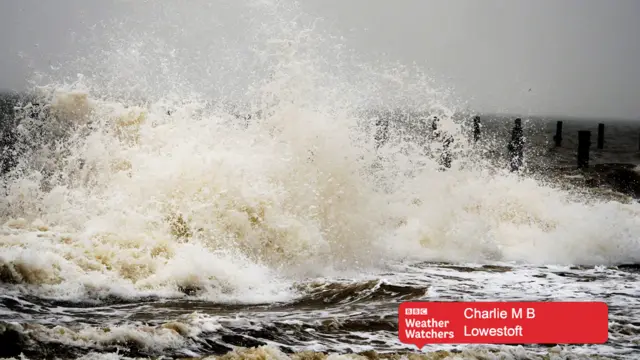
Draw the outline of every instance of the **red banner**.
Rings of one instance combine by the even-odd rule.
[[[402,343],[414,344],[420,348],[427,344],[539,344],[602,344],[608,340],[608,305],[602,302],[404,302],[399,307],[399,338]]]

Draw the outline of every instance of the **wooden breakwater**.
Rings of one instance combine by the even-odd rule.
[[[563,175],[574,180],[573,183],[578,183],[575,179],[581,179],[579,184],[589,187],[596,188],[604,187],[640,200],[640,171],[636,170],[639,166],[629,163],[608,163],[590,164],[593,149],[597,152],[606,151],[607,144],[605,136],[605,123],[597,123],[597,135],[595,144],[592,140],[592,134],[590,130],[581,129],[577,130],[577,143],[574,150],[575,156],[575,163],[574,167],[548,166],[544,167],[542,171],[553,172],[557,175]],[[522,118],[514,118],[510,136],[502,141],[508,152],[508,169],[513,172],[522,172],[526,145]],[[482,133],[481,116],[473,116],[471,123],[471,143],[476,144],[481,141]],[[563,132],[564,122],[560,120],[555,123],[555,133],[550,140],[556,148],[562,147],[564,136]],[[628,152],[636,152],[640,160],[640,136],[639,134],[637,147],[628,148]],[[441,162],[443,168],[449,168],[451,163],[450,161]],[[500,146],[500,141],[493,141],[492,146]],[[433,131],[437,129],[437,121],[434,121]],[[449,159],[451,155],[445,155],[441,157]],[[448,147],[444,147],[445,153]]]
[[[375,128],[374,135],[377,149],[390,140],[392,131],[399,133],[420,145],[435,141],[442,145],[438,154],[434,154],[441,165],[442,170],[450,169],[453,161],[454,138],[441,127],[439,117],[424,113],[414,113],[397,109],[382,111],[369,111],[362,117],[375,120],[371,123]],[[590,164],[592,153],[602,151],[615,144],[615,139],[607,141],[606,124],[602,122],[597,125],[597,133],[595,140],[590,129],[577,130],[577,144],[569,142],[569,146],[575,151],[575,170],[579,170],[588,180],[584,181],[590,186],[608,186],[625,193],[640,197],[640,180],[634,166],[629,164]],[[0,173],[4,174],[15,166],[17,161],[15,152],[17,116],[15,108],[22,101],[29,100],[18,94],[0,94]],[[489,145],[497,151],[502,147],[507,153],[508,158],[506,162],[508,169],[513,172],[521,172],[526,162],[527,148],[531,148],[537,144],[526,144],[525,135],[526,125],[520,117],[511,118],[511,129],[506,138],[492,138]],[[470,120],[469,144],[479,146],[486,146],[489,135],[484,128],[483,117],[476,115],[466,119],[458,118],[458,120]],[[555,123],[555,133],[550,139],[554,147],[567,149],[565,133],[566,129],[564,121],[560,120]],[[634,148],[629,150],[640,153],[640,130]]]

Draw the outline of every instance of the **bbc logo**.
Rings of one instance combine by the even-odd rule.
[[[406,308],[405,311],[405,315],[428,315],[428,309],[426,308]]]

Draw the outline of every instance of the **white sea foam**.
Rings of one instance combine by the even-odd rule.
[[[260,19],[262,25],[247,29],[248,48],[241,51],[201,36],[197,39],[202,48],[217,51],[193,58],[188,51],[192,37],[207,32],[206,17],[210,9],[206,2],[159,2],[147,9],[148,23],[138,18],[112,30],[105,49],[66,65],[65,71],[86,73],[69,83],[55,82],[38,90],[51,115],[44,121],[25,119],[20,129],[25,153],[7,184],[7,195],[0,200],[1,223],[0,259],[4,280],[35,285],[28,290],[59,297],[78,298],[108,294],[131,296],[153,293],[172,297],[181,288],[201,289],[200,295],[215,301],[270,302],[295,296],[289,284],[310,276],[373,271],[400,260],[491,261],[598,264],[640,261],[640,205],[611,202],[577,203],[566,192],[491,167],[471,151],[453,117],[457,105],[415,72],[354,62],[335,40],[326,36],[287,2],[248,6],[243,19]],[[370,119],[358,112],[366,105],[411,106],[409,121],[425,123],[422,113],[438,114],[445,129],[456,138],[457,159],[449,171],[440,172],[438,163],[418,146],[398,135],[376,153]],[[235,95],[254,116],[246,122],[227,107]],[[181,31],[163,39],[158,34],[171,30],[179,19]],[[206,75],[214,68],[218,71],[214,81],[230,81],[211,85]],[[139,4],[131,5],[133,14],[140,17]],[[133,24],[137,31],[119,32]],[[232,67],[240,58],[245,68]]]

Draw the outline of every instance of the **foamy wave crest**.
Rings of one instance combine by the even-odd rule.
[[[404,70],[383,71],[341,62],[342,57],[332,53],[330,60],[318,50],[326,39],[310,26],[280,18],[288,11],[270,13],[269,34],[275,35],[255,48],[264,77],[249,84],[244,105],[230,109],[227,97],[204,101],[207,95],[191,93],[185,75],[173,80],[180,84],[164,91],[149,88],[149,100],[124,96],[126,87],[115,91],[118,79],[105,83],[109,71],[79,78],[71,84],[39,87],[40,104],[34,113],[25,106],[18,131],[20,162],[5,178],[7,195],[0,200],[1,228],[0,277],[5,283],[34,284],[31,290],[66,297],[152,293],[170,296],[182,293],[197,294],[218,301],[277,301],[293,297],[291,283],[306,277],[376,269],[400,260],[511,261],[570,263],[614,263],[639,261],[640,206],[634,204],[574,202],[567,193],[526,178],[492,169],[467,146],[462,127],[454,121],[455,107],[442,102],[426,77],[415,77]],[[438,115],[445,130],[456,139],[453,168],[442,172],[437,161],[437,144],[418,141],[401,128],[392,128],[390,142],[376,151],[371,118],[361,111],[364,105],[398,105],[400,117],[415,128],[424,130],[428,115]],[[177,57],[173,50],[168,54],[128,52],[118,48],[100,61],[103,68],[114,70],[130,67],[124,87],[141,76],[140,84],[154,84],[147,68],[162,67]],[[143,41],[153,32],[139,32]]]

